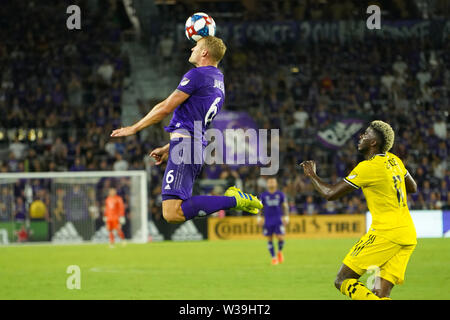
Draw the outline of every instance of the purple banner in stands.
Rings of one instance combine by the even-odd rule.
[[[364,124],[366,120],[355,118],[348,118],[335,122],[326,128],[321,130],[317,133],[317,138],[325,147],[333,149],[338,149],[345,145],[352,137],[363,129]]]
[[[325,41],[335,43],[342,43],[366,41],[373,38],[397,40],[408,39],[431,39],[436,42],[443,43],[450,33],[450,21],[442,20],[416,20],[388,21],[382,20],[380,30],[371,30],[367,28],[365,18],[358,21],[302,21],[266,22],[222,23],[217,28],[217,36],[234,45],[244,45],[249,43],[264,44],[274,44],[298,42],[307,43],[317,43]],[[185,41],[184,32],[184,24],[178,24],[177,30],[174,34],[178,41]]]
[[[212,128],[219,130],[222,134],[223,140],[223,148],[216,149],[216,152],[223,151],[220,157],[224,162],[232,166],[251,165],[255,165],[259,163],[258,158],[259,138],[259,132],[257,124],[249,114],[245,112],[237,112],[221,111],[215,118],[212,123]]]

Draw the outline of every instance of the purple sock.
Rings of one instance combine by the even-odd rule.
[[[220,196],[194,196],[182,202],[181,207],[186,220],[190,220],[197,216],[205,216],[213,213],[218,211],[232,208],[236,206],[236,200],[234,197]]]
[[[282,251],[284,244],[284,240],[280,240],[279,242],[278,240],[278,251]]]
[[[273,242],[272,241],[268,241],[268,249],[273,259],[274,256],[275,258],[275,253],[273,245]]]

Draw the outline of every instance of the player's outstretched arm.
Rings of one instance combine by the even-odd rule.
[[[156,161],[156,163],[154,164],[158,165],[162,163],[164,161],[168,159],[169,150],[170,144],[166,144],[165,146],[158,148],[154,149],[150,154],[150,156],[154,158]]]
[[[171,113],[182,103],[189,98],[189,95],[179,90],[175,90],[170,96],[163,101],[159,103],[143,118],[136,123],[131,126],[120,128],[115,130],[111,133],[111,137],[115,137],[128,136],[132,135],[145,128],[151,125],[158,123]]]
[[[341,197],[356,189],[344,181],[343,180],[333,185],[328,184],[323,181],[317,176],[316,171],[316,166],[314,161],[308,160],[310,161],[304,161],[299,165],[303,167],[305,175],[310,178],[314,188],[317,190],[322,197],[329,201],[333,201]]]

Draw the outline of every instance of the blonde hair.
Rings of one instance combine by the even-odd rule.
[[[214,61],[215,62],[219,63],[222,59],[227,49],[222,39],[219,38],[214,36],[207,36],[200,39],[205,41],[203,41],[202,45],[208,49],[209,54]]]
[[[394,140],[395,134],[391,126],[387,123],[380,120],[375,120],[370,123],[370,127],[376,131],[380,137],[382,141],[381,140],[380,150],[383,154],[389,151],[392,147],[394,143]]]

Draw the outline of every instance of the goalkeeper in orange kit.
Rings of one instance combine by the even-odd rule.
[[[114,237],[113,230],[115,230],[124,243],[125,238],[121,227],[125,222],[125,217],[124,215],[125,211],[123,199],[118,195],[115,188],[110,188],[108,196],[105,201],[104,221],[107,229],[109,233],[110,246],[113,247],[114,245]]]

